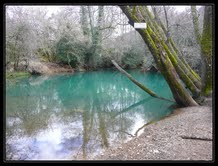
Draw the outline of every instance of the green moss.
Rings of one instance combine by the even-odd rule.
[[[200,94],[199,93],[200,91],[199,90],[195,85],[188,75],[186,75],[188,74],[184,72],[185,70],[181,68],[179,63],[178,62],[179,58],[178,60],[178,57],[171,52],[169,50],[166,44],[162,41],[161,42],[161,43],[165,50],[168,56],[167,55],[167,60],[172,62],[172,64],[175,68],[181,79],[191,91],[194,95]]]
[[[128,12],[133,20],[135,22],[139,22],[139,19],[136,17],[134,11],[133,14],[128,6],[127,8]],[[135,10],[136,10],[136,9],[135,8]]]
[[[170,38],[170,42],[173,48],[176,52],[177,53],[179,53],[179,51],[176,46],[176,45],[172,39],[173,38]]]
[[[164,69],[165,71],[163,72],[168,83],[173,93],[174,98],[179,105],[188,106],[196,106],[197,104],[191,97],[189,93],[184,88],[181,84],[177,76],[176,77],[176,72],[168,56],[166,56],[165,61],[162,57],[161,59],[163,63]]]
[[[174,54],[173,56],[172,54],[169,50],[168,46],[162,41],[161,42],[161,43],[167,53],[170,57],[170,59],[174,65],[177,65],[178,63],[177,58]]]
[[[202,90],[202,92],[203,96],[207,96],[211,94],[212,90],[212,79],[211,75],[212,77],[212,72],[210,71],[206,73],[208,74],[205,81],[205,85]]]
[[[197,77],[197,75],[195,76],[192,72],[192,71],[194,72],[188,64],[184,63],[185,62],[184,57],[182,61],[179,59],[175,51],[174,50],[172,51],[171,52],[172,55],[170,55],[171,61],[172,59],[174,63],[174,59],[175,60],[178,62],[173,64],[176,65],[178,65],[181,69],[184,74],[185,72],[185,74],[188,78],[189,80],[190,78],[191,82],[193,82],[195,86],[198,86],[196,87],[201,88],[201,86],[199,82],[200,81]]]
[[[139,8],[139,9],[141,13],[141,15],[146,19],[147,25],[148,23],[153,30],[154,31],[158,32],[157,33],[156,35],[158,35],[160,37],[161,28],[159,27],[154,18],[154,17],[148,9],[146,5],[145,10],[145,12],[142,7],[141,5]],[[148,19],[147,17],[148,15]]]
[[[165,27],[161,21],[160,24],[165,34],[167,33],[167,31]]]
[[[206,69],[205,80],[203,80],[203,84],[204,86],[202,89],[202,94],[206,96],[210,94],[212,90],[212,22],[211,13],[210,15],[211,10],[209,6],[207,6],[206,8],[205,6],[205,11],[204,24],[202,37],[201,42],[202,59],[203,59],[206,65]]]
[[[203,36],[202,39],[201,43],[201,47],[203,54],[207,55],[209,58],[212,54],[212,45],[211,32],[207,31],[206,31]]]
[[[185,67],[186,66],[182,66],[184,65],[178,63],[179,60],[177,55],[176,55],[174,51],[170,51],[167,45],[162,41],[161,42],[161,43],[168,55],[170,60],[175,68],[181,79],[191,91],[194,95],[200,94],[199,93],[200,91],[199,90],[195,85],[192,80],[190,76],[190,73],[189,72],[185,73],[184,71],[187,71]]]
[[[196,81],[201,81],[201,79],[197,73],[193,70],[192,69],[188,64],[184,58],[182,57],[183,66],[184,64],[185,66],[192,74],[195,78],[196,79],[198,80]]]
[[[187,63],[183,57],[181,62],[181,59],[180,61],[177,55],[175,55],[179,53],[179,51],[176,46],[172,39],[170,37],[170,42],[173,48],[173,52],[172,50],[174,57],[176,57],[177,60],[179,60],[179,63],[183,70],[185,70],[191,79],[192,79],[196,82],[201,80],[197,73],[194,71],[193,70]]]
[[[149,33],[148,29],[144,30],[144,32],[145,32],[147,37],[148,43],[149,44],[151,45],[153,50],[155,50],[155,51],[157,54],[158,50],[154,42]]]
[[[212,86],[206,86],[206,87],[203,91],[203,95],[206,96],[210,95],[212,92]]]
[[[196,41],[199,43],[201,39],[200,31],[199,27],[199,23],[197,11],[196,6],[191,6],[191,11],[193,20],[194,30],[196,38]]]
[[[146,19],[146,15],[142,7],[143,6],[139,6],[139,9],[143,17]]]
[[[148,15],[151,19],[154,19],[154,17],[150,11],[149,10],[147,6],[145,6],[145,9]]]
[[[22,77],[26,77],[31,75],[30,74],[29,72],[7,72],[6,75],[6,79],[12,79],[20,77],[18,78]]]
[[[199,81],[201,80],[197,73],[194,71],[192,69],[187,63],[183,57],[182,59],[182,63],[180,60],[180,65],[182,66],[182,70],[183,69],[187,68],[189,70],[185,70],[191,73],[190,74],[190,76],[189,74],[190,78],[191,78],[195,80],[196,81],[194,82]],[[173,53],[177,58],[178,60],[178,56],[175,55],[180,53],[179,52],[179,51],[176,46],[173,40],[170,38],[170,42],[173,48]]]
[[[135,15],[136,13],[136,6],[134,6],[133,9],[132,15]]]
[[[150,12],[147,7],[145,7],[145,11],[139,8],[141,14],[147,17],[147,28],[142,30],[143,29],[137,30],[141,35],[145,42],[148,46],[158,66],[160,66],[160,70],[166,79],[173,93],[174,97],[178,104],[183,104],[181,105],[188,106],[197,105],[189,93],[182,85],[175,69],[176,65],[177,69],[181,70],[183,69],[179,68],[178,62],[178,58],[175,52],[170,50],[169,46],[164,43],[165,42],[164,40],[166,37],[164,32],[154,19],[153,15]],[[133,21],[137,22],[139,20],[137,16],[137,15],[130,14],[133,12],[129,10],[128,12],[130,15]],[[186,73],[182,73],[184,77],[186,76],[185,80],[188,80]],[[191,81],[187,84],[191,85]]]

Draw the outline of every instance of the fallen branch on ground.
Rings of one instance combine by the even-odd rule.
[[[182,139],[188,139],[197,140],[208,141],[212,141],[212,139],[210,138],[202,137],[188,136],[181,136]]]

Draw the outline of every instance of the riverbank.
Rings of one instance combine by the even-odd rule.
[[[69,65],[59,65],[54,63],[48,62],[36,62],[30,61],[27,69],[22,71],[15,71],[8,69],[10,70],[6,71],[6,79],[13,79],[17,78],[26,77],[37,74],[38,75],[46,75],[62,73],[74,73],[74,69],[69,67]]]
[[[33,61],[29,61],[29,62],[28,66],[27,66],[23,64],[19,66],[19,70],[18,71],[14,71],[13,66],[8,67],[8,68],[6,71],[6,78],[14,78],[21,75],[25,75],[25,76],[38,74],[39,75],[46,75],[62,73],[66,73],[83,72],[89,71],[106,70],[108,69],[117,70],[114,66],[103,68],[99,68],[91,70],[87,70],[84,68],[73,68],[71,67],[67,64],[59,64],[51,62]],[[140,67],[141,68],[132,68],[129,70],[139,70],[142,72],[158,72],[154,66],[149,67],[151,68],[144,69]]]
[[[113,148],[109,148],[102,154],[94,158],[94,160],[205,160],[207,161],[212,160],[212,109],[212,100],[209,99],[205,106],[189,107],[177,109],[169,116],[157,122],[151,124],[145,127],[144,132],[139,136],[125,143],[118,147]]]
[[[23,77],[27,77],[31,75],[29,72],[6,72],[6,79],[11,79]]]

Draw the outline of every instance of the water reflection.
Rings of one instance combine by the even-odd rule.
[[[7,159],[17,160],[38,160],[42,159],[46,160],[75,159],[90,159],[103,150],[110,146],[114,146],[120,143],[127,141],[137,131],[139,127],[152,120],[156,120],[169,114],[173,108],[171,108],[173,103],[153,98],[148,95],[137,87],[124,76],[115,71],[101,71],[97,72],[92,72],[60,75],[46,76],[33,76],[27,79],[23,79],[16,82],[7,82],[6,93],[6,155]],[[160,74],[150,73],[143,74],[136,71],[130,71],[132,75],[159,94],[168,98],[172,98],[169,88],[163,78]]]

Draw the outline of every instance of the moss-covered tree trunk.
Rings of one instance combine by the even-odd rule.
[[[203,82],[202,94],[206,96],[211,94],[212,90],[212,7],[210,6],[206,6],[204,12],[204,21],[203,32],[201,40],[201,53],[203,61],[203,65],[204,67],[202,75],[202,84]]]
[[[202,68],[201,71],[202,84],[201,95],[203,96],[207,96],[211,94],[212,90],[212,7],[210,6],[205,6],[204,11],[204,17],[203,30],[202,34],[200,33],[199,22],[196,6],[191,6],[191,10],[194,28],[196,39],[197,43],[200,45],[201,51]]]
[[[201,35],[199,25],[199,18],[198,20],[199,16],[196,8],[196,6],[191,6],[192,22],[193,20],[194,31],[197,43],[200,44],[201,39]]]
[[[131,23],[144,22],[144,20],[147,24],[147,29],[136,29],[139,33],[151,52],[160,71],[163,75],[167,82],[173,94],[175,100],[179,105],[186,106],[196,106],[199,104],[191,96],[198,96],[200,92],[201,83],[200,78],[191,68],[188,64],[181,60],[180,60],[178,55],[180,54],[179,50],[173,41],[169,36],[166,29],[161,21],[156,20],[160,20],[152,14],[146,6],[119,6],[123,12],[128,18],[131,25],[134,25]],[[185,88],[187,87],[190,91],[190,92]]]

